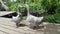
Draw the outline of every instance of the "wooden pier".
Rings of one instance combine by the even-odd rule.
[[[45,27],[35,30],[30,28],[26,26],[17,28],[16,27],[15,23],[13,22],[11,18],[8,18],[0,17],[0,34],[60,34],[60,24],[55,25],[57,24],[49,24],[45,26],[47,28],[43,28]],[[8,14],[11,12],[7,13],[5,11],[5,14],[2,14],[2,12],[0,12],[0,16],[7,14]],[[3,11],[3,13],[4,13],[4,12]]]
[[[0,11],[0,16],[8,15],[9,14],[17,12],[15,11]]]

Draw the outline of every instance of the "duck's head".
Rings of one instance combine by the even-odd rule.
[[[27,4],[25,4],[25,6],[28,10],[29,9],[29,5]]]
[[[21,16],[22,14],[21,13],[21,9],[23,6],[22,5],[18,5],[17,8],[17,14]]]

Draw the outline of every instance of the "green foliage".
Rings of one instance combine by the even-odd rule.
[[[60,0],[35,0],[33,3],[32,0],[28,0],[26,1],[29,6],[30,6],[30,10],[33,12],[39,11],[39,13],[41,9],[47,10],[48,9],[54,6],[58,6],[56,7],[58,8],[54,9],[56,13],[57,14],[51,15],[49,15],[45,17],[44,21],[46,21],[56,23],[60,23]],[[8,6],[10,10],[17,10],[17,7],[20,3],[20,5],[24,5],[24,0],[19,0],[15,2],[10,2],[10,0],[4,0],[7,2],[7,6]],[[22,12],[24,12],[25,7],[24,9],[23,7]],[[24,18],[25,20],[25,17]]]
[[[54,9],[56,13],[57,14],[51,15],[46,16],[44,20],[50,22],[56,23],[60,23],[60,6],[59,8],[60,4],[60,2],[59,4],[60,0],[42,0],[41,6],[42,5],[44,10],[45,8],[46,10],[50,8],[55,6],[56,7],[58,8]]]

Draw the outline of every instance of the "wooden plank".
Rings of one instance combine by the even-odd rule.
[[[0,24],[2,24],[7,25],[12,27],[16,27],[16,24],[7,23],[5,22],[0,22]]]
[[[2,24],[0,24],[1,26],[0,27],[4,26],[3,27],[3,28],[8,29],[11,31],[11,30],[17,32],[21,33],[22,34],[26,33],[28,34],[31,33],[29,34],[34,34],[37,33],[35,34],[41,33],[42,34],[44,33],[40,31],[40,32],[34,30],[27,27],[25,27],[15,28]]]
[[[1,25],[0,28],[2,28],[2,29],[0,29],[1,30],[3,31],[12,34],[11,31],[13,32],[13,34],[14,34],[14,32],[17,32],[18,34],[21,33],[21,34],[27,33],[28,34],[30,33],[30,34],[35,34],[36,33],[37,34],[37,33],[41,33],[42,34],[42,32],[37,32],[32,29],[31,29],[27,27],[19,27],[20,28],[12,27],[12,26],[15,26],[15,25],[13,25],[14,23],[11,22],[10,19],[7,18],[1,18],[2,20],[0,20],[0,25]],[[9,23],[10,23],[10,26],[9,26]],[[9,30],[10,32],[8,32]],[[3,21],[2,21],[3,20]],[[10,22],[11,22],[11,23]],[[11,25],[12,25],[12,26]],[[7,29],[7,30],[6,30]]]
[[[13,19],[4,18],[0,17],[0,23],[2,23],[12,27],[16,27],[15,23],[11,20]]]
[[[15,23],[12,22],[11,19],[8,19],[8,18],[2,18],[2,17],[0,17],[1,19],[0,19],[0,24],[3,27],[10,29],[13,31],[17,30],[17,28],[15,27]],[[15,27],[15,28],[14,27]]]
[[[8,34],[8,33],[0,30],[0,34]]]
[[[5,22],[11,24],[15,24],[12,20],[11,18],[6,18],[0,17],[0,22]]]
[[[0,25],[9,29],[16,30],[17,29],[16,27],[15,28],[8,25],[7,22],[4,22],[4,20],[2,22],[0,21]],[[7,21],[7,19],[5,21]],[[11,25],[13,25],[12,23]],[[8,22],[9,23],[10,21]],[[5,23],[7,23],[5,24]],[[14,26],[16,26],[14,25]]]
[[[9,18],[2,18],[2,17],[0,17],[0,31],[2,34],[6,33],[6,34],[44,34],[44,30],[42,31],[41,30],[33,30],[33,29],[31,29],[29,27],[25,26],[25,27],[19,27],[19,28],[16,28],[15,23],[14,22],[12,22],[12,19]],[[46,31],[45,32],[49,32],[45,34],[60,34],[60,30],[58,31],[58,26],[54,25],[54,24],[49,24],[45,26],[48,27],[45,29]],[[60,26],[59,26],[60,27]],[[57,28],[57,29],[56,29]],[[59,28],[60,29],[60,28]],[[52,30],[53,29],[53,30]],[[53,31],[53,32],[52,32]]]
[[[6,26],[2,24],[0,24],[1,26],[0,25],[0,30],[1,30],[10,34],[21,34],[10,27]]]
[[[0,11],[0,16],[6,15],[12,13],[17,12],[15,11]]]

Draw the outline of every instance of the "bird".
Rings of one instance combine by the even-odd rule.
[[[25,4],[25,6],[28,12],[27,11],[27,16],[26,21],[28,21],[32,24],[29,25],[34,26],[40,25],[38,24],[41,23],[44,17],[43,16],[41,17],[37,17],[33,15],[30,14],[29,9],[29,5]]]
[[[12,16],[12,22],[13,20],[16,24],[17,28],[19,27],[19,24],[22,19],[22,15],[18,10],[17,12],[17,16]],[[18,7],[18,9],[22,7],[20,4]]]

